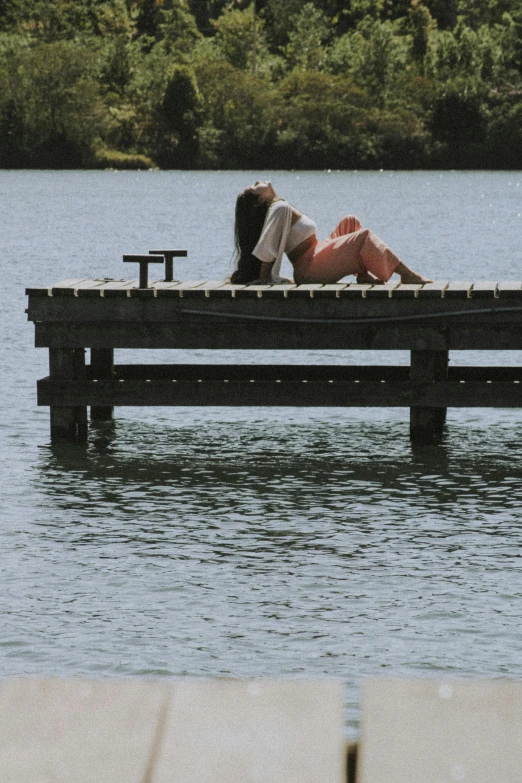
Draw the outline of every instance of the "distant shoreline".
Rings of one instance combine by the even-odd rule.
[[[325,0],[167,0],[121,0],[102,3],[41,0],[36,3],[8,2],[0,17],[0,169],[229,170],[508,170],[522,170],[522,8],[519,0],[495,0],[485,3],[427,0],[392,2]]]

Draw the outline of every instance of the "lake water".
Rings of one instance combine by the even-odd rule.
[[[522,592],[522,410],[449,410],[447,436],[440,446],[411,449],[407,409],[116,409],[116,422],[95,428],[87,445],[49,446],[48,410],[36,406],[36,379],[47,374],[47,351],[33,348],[34,328],[25,318],[24,287],[50,284],[66,277],[128,277],[120,256],[163,245],[188,248],[188,259],[175,262],[180,277],[220,279],[231,271],[232,219],[236,193],[255,178],[271,177],[277,190],[315,219],[325,236],[344,213],[355,213],[393,247],[409,265],[439,279],[522,279],[522,172],[0,172],[0,244],[4,285],[2,303],[0,446],[1,450],[0,675],[37,674],[100,676],[244,676],[341,677],[346,684],[347,731],[356,734],[361,679],[375,675],[522,678],[521,596]],[[117,352],[117,361],[209,361],[205,352]],[[348,361],[347,353],[249,354],[242,359],[327,363]],[[521,364],[521,355],[454,353],[452,363]],[[408,354],[356,353],[358,362],[408,363]],[[213,354],[212,361],[234,361],[237,355],[225,351]]]

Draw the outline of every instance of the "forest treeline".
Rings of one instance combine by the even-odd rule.
[[[522,168],[522,0],[256,0],[51,0],[0,0],[0,167],[239,168]]]

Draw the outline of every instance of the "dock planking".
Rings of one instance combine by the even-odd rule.
[[[167,708],[168,692],[159,684],[136,679],[131,681],[99,681],[61,678],[25,679],[6,679],[0,687],[0,764],[2,780],[17,783],[66,780],[78,783],[141,783],[148,778],[152,751],[161,719]]]
[[[240,406],[259,407],[407,407],[424,406],[431,411],[470,407],[470,400],[476,407],[507,408],[522,408],[522,371],[516,381],[476,381],[436,379],[432,382],[416,382],[409,376],[405,379],[373,379],[333,380],[327,377],[319,380],[298,377],[267,380],[254,377],[247,379],[234,379],[226,376],[220,379],[209,378],[203,370],[199,379],[181,377],[128,379],[119,377],[110,379],[54,379],[50,376],[38,381],[38,405],[85,406],[145,406],[236,407]]]
[[[381,299],[392,298],[394,290],[398,288],[398,284],[396,283],[386,284],[376,284],[369,287],[365,293],[365,297],[369,299]]]
[[[508,297],[511,298],[522,298],[522,282],[506,281],[502,281],[497,285],[498,296],[502,298]]]
[[[438,783],[442,781],[469,781],[473,783],[512,783],[519,779],[522,766],[522,745],[520,738],[522,723],[522,683],[510,681],[406,680],[382,679],[367,681],[363,686],[360,746],[357,759],[357,782],[362,783]]]
[[[323,297],[332,297],[332,293],[336,298],[339,298],[341,292],[345,290],[348,286],[348,284],[336,283],[338,284],[324,284],[319,288],[315,290],[313,295],[314,299],[319,299]]]
[[[340,682],[324,680],[316,682],[264,680],[235,681],[231,680],[201,680],[174,684],[165,723],[164,735],[152,777],[152,783],[234,783],[249,781],[261,783],[344,783],[346,779],[346,759],[343,726],[342,688]]]
[[[474,283],[470,291],[470,296],[474,299],[489,299],[497,297],[497,287],[498,283],[493,281],[482,281],[482,280]]]
[[[522,283],[515,281],[437,281],[427,284],[361,284],[348,282],[321,284],[235,285],[226,280],[154,281],[143,288],[137,280],[71,278],[47,287],[26,289],[29,297],[28,318],[35,322],[36,346],[49,348],[61,361],[53,360],[49,377],[38,381],[38,404],[51,406],[51,439],[85,437],[86,407],[91,406],[91,418],[111,418],[114,405],[161,405],[388,406],[410,407],[410,437],[440,436],[447,407],[521,407],[521,368],[449,368],[449,350],[522,350]],[[233,369],[202,365],[195,381],[187,365],[165,365],[165,372],[147,378],[147,365],[135,365],[132,378],[115,364],[113,355],[116,348],[343,350],[410,350],[411,368],[342,368],[341,375],[334,368],[293,366],[290,374],[261,366],[232,365]],[[91,364],[81,363],[86,348],[91,350]],[[103,374],[92,375],[103,365]]]
[[[317,783],[347,783],[347,757],[343,731],[343,688],[339,681],[262,680],[258,679],[147,680],[25,679],[5,680],[0,688],[0,764],[3,782],[18,783],[71,780],[75,783],[240,783]]]
[[[471,297],[471,292],[473,288],[473,283],[470,281],[451,281],[444,291],[444,297],[449,299],[454,298],[463,299]]]
[[[432,298],[435,299],[443,298],[445,292],[449,285],[449,281],[434,281],[431,283],[425,284],[421,287],[418,292],[418,297],[422,299]]]
[[[362,682],[359,741],[347,743],[344,738],[343,687],[339,680],[310,680],[209,678],[106,680],[49,677],[4,679],[0,687],[0,764],[3,780],[13,782],[68,780],[78,783],[271,783],[434,783],[445,781],[512,783],[519,780],[522,763],[522,683],[511,680],[404,679],[373,679]]]
[[[390,296],[396,299],[411,298],[417,297],[423,286],[420,284],[400,284],[393,289]]]
[[[371,285],[354,283],[322,284],[300,284],[256,285],[232,284],[226,280],[211,280],[171,281],[157,280],[150,283],[147,288],[140,289],[138,280],[87,279],[79,278],[65,280],[48,287],[26,288],[26,294],[33,297],[60,296],[104,296],[113,291],[129,292],[126,295],[157,296],[165,292],[180,297],[212,297],[249,298],[268,295],[280,298],[332,298],[402,299],[406,298],[435,299],[464,299],[522,298],[522,283],[514,281],[478,281],[474,283],[467,281],[437,281],[425,285],[392,283]]]

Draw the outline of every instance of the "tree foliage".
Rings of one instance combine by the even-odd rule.
[[[520,0],[258,0],[206,0],[0,0],[0,166],[67,166],[256,167],[520,167],[522,163],[522,5]]]

